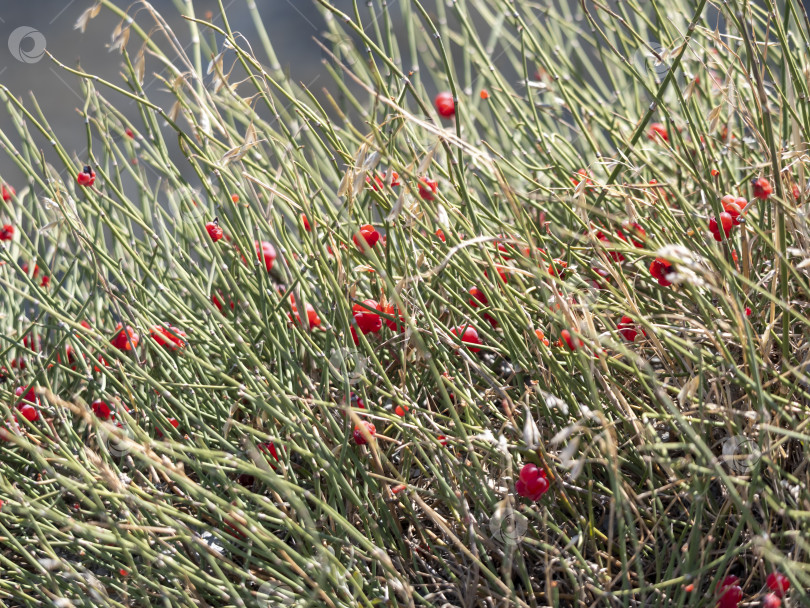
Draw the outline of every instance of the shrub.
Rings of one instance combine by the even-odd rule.
[[[317,95],[280,69],[253,2],[248,7],[260,32],[258,47],[231,30],[226,18],[188,18],[190,51],[176,56],[180,39],[149,6],[101,0],[80,16],[79,29],[91,28],[100,10],[119,17],[111,48],[122,63],[122,82],[109,82],[53,59],[61,74],[81,84],[88,149],[76,157],[51,138],[47,117],[4,87],[0,93],[17,132],[1,134],[3,149],[29,182],[4,185],[0,222],[11,236],[0,244],[0,354],[3,418],[0,472],[3,600],[15,605],[318,605],[714,605],[762,598],[766,576],[778,568],[796,601],[806,601],[808,524],[807,254],[808,28],[800,3],[621,2],[618,6],[487,1],[374,3],[346,12],[319,0],[327,28],[321,42],[331,82]],[[142,86],[153,70],[175,100],[167,108]],[[121,110],[132,101],[140,112],[135,122]]]

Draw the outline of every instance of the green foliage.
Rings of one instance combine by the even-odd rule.
[[[0,387],[5,442],[0,443],[0,600],[14,606],[277,606],[542,606],[713,606],[717,583],[729,572],[741,577],[746,598],[758,600],[766,575],[775,568],[789,576],[795,605],[808,602],[807,356],[807,143],[810,139],[808,23],[800,2],[711,5],[672,1],[575,4],[458,0],[427,7],[414,0],[354,6],[348,15],[319,0],[327,25],[322,45],[331,82],[312,92],[282,71],[252,2],[259,47],[231,30],[225,11],[212,23],[187,12],[189,32],[170,33],[152,9],[102,0],[95,6],[122,18],[111,45],[122,61],[122,82],[110,83],[52,60],[83,88],[88,150],[76,159],[55,140],[37,105],[0,90],[17,132],[0,134],[3,149],[29,179],[0,209],[15,238],[0,246],[0,361],[6,380]],[[725,193],[745,197],[744,222],[719,243],[707,231]],[[513,482],[528,461],[546,469],[552,487],[536,504],[516,495]],[[367,299],[389,305],[381,332],[353,337],[352,306]],[[16,387],[37,387],[39,420],[28,423],[17,410]],[[432,104],[438,91],[450,91],[457,100],[455,119],[440,118]],[[353,428],[363,419],[374,423],[378,435],[365,446],[354,445]],[[451,330],[472,325],[482,339],[480,351],[465,347]],[[386,236],[370,250],[354,243],[365,223]],[[674,265],[665,288],[648,270],[656,257]],[[157,102],[143,84],[154,73],[174,103]],[[757,176],[771,180],[773,195],[755,200],[749,181]],[[259,241],[273,244],[277,256],[270,272],[256,254]],[[93,187],[78,186],[75,177],[88,163],[98,176]],[[204,226],[216,217],[227,238],[213,244]],[[312,329],[294,321],[310,305],[321,323]],[[420,177],[438,181],[435,197],[419,196]],[[92,412],[96,400],[108,402],[115,415],[104,421]],[[638,336],[630,343],[616,326],[625,315]],[[112,345],[119,322],[138,335]],[[141,119],[131,124],[120,108],[135,101]],[[154,339],[155,327],[170,328],[169,348]],[[179,58],[174,37],[196,41]],[[98,11],[93,6],[81,18],[89,29]],[[556,342],[569,330],[575,350]]]

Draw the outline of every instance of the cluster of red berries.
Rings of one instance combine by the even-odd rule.
[[[729,239],[732,228],[743,223],[742,215],[747,205],[747,199],[740,197],[735,198],[733,195],[726,195],[721,200],[724,211],[719,215],[720,221],[712,217],[709,222],[709,229],[715,240],[719,242],[723,240],[720,234],[721,226],[725,239]]]
[[[364,445],[368,443],[367,437],[374,437],[376,434],[376,428],[370,421],[362,421],[359,425],[355,426],[353,433],[353,439],[357,445]]]
[[[306,302],[305,307],[306,315],[309,328],[311,330],[321,325],[321,321],[313,306],[308,302]],[[288,315],[291,323],[293,322],[293,317],[299,326],[303,323],[297,307],[294,296],[290,293],[291,311]]]
[[[639,333],[632,318],[624,314],[617,325],[617,328],[620,335],[629,342],[635,342],[639,335],[647,336],[646,332],[643,328]]]
[[[778,572],[774,571],[767,576],[766,580],[766,584],[770,591],[765,597],[763,603],[763,608],[779,608],[786,593],[790,587],[790,581],[786,576]]]
[[[636,248],[643,248],[645,244],[647,236],[646,232],[642,226],[636,222],[624,221],[621,228],[616,230],[616,237],[625,243],[629,239]],[[620,252],[616,250],[607,250],[614,262],[621,263],[625,261],[625,256]],[[610,243],[611,239],[601,230],[596,233],[596,238],[605,243]]]
[[[549,488],[549,483],[545,470],[533,464],[529,463],[523,466],[520,472],[518,480],[515,485],[515,490],[520,496],[528,498],[533,501],[538,501]]]
[[[384,189],[386,179],[387,179],[388,172],[383,172],[382,176],[375,175],[373,179],[366,175],[366,183],[370,185],[374,191],[380,191]],[[391,171],[391,187],[396,187],[401,186],[401,182],[399,180],[399,174],[395,171]]]
[[[724,578],[718,585],[717,590],[717,608],[738,608],[742,600],[744,595],[737,576],[729,575]],[[786,576],[778,572],[774,571],[767,576],[766,581],[766,585],[770,592],[765,595],[762,606],[765,608],[778,608],[782,605],[782,600],[790,587],[790,581]]]
[[[717,587],[718,597],[717,608],[737,608],[743,597],[743,591],[739,584],[739,577],[731,575],[724,578]]]
[[[264,241],[255,241],[254,243],[259,262],[263,262],[268,273],[272,270],[277,256],[275,248],[270,242]],[[219,220],[216,216],[214,220],[205,224],[205,229],[214,244],[224,238],[226,241],[230,241],[230,237],[224,234],[223,230],[219,224]],[[308,223],[305,216],[302,216],[307,227]],[[242,255],[242,261],[247,264],[247,260]]]
[[[367,299],[359,303],[354,304],[352,308],[352,316],[357,327],[364,335],[377,333],[382,329],[383,321],[393,331],[397,331],[404,332],[405,328],[405,321],[403,316],[399,310],[391,303],[383,305],[372,299]],[[355,345],[360,343],[353,326],[351,330]],[[386,317],[387,318],[383,318],[380,313]]]
[[[181,330],[170,325],[155,325],[150,330],[150,337],[160,346],[170,351],[175,351],[183,349],[186,345],[186,334]],[[118,323],[116,327],[116,332],[110,342],[117,349],[124,352],[133,351],[140,344],[140,335],[130,326]]]
[[[165,326],[155,326],[151,328],[150,335],[155,341],[159,345],[170,351],[176,351],[184,348],[186,345],[185,339],[186,335],[183,331],[170,325]]]
[[[15,395],[21,399],[16,405],[16,408],[24,418],[30,422],[35,422],[39,417],[39,413],[36,407],[39,403],[39,399],[37,398],[33,387],[31,386],[26,389],[22,387],[18,387],[15,391]]]
[[[481,350],[478,345],[484,344],[478,333],[477,329],[469,325],[453,327],[450,332],[461,341],[471,352],[476,353]]]
[[[353,242],[360,252],[365,253],[367,249],[371,251],[380,239],[380,233],[370,224],[366,224],[361,226],[357,234],[353,235]]]
[[[4,203],[10,202],[15,195],[16,195],[16,191],[13,187],[9,185],[4,183],[0,188],[0,195]]]

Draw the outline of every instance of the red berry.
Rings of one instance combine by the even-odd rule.
[[[14,227],[11,225],[5,224],[7,225],[0,226],[0,241],[9,241],[13,239],[14,231]]]
[[[307,302],[305,306],[309,328],[310,330],[321,325],[321,321],[313,306]],[[301,319],[294,296],[291,293],[290,298],[292,314],[287,315],[292,323],[293,314],[296,322],[300,325],[301,323]]]
[[[558,259],[554,259],[548,267],[548,273],[552,276],[559,276],[560,279],[564,278],[565,274],[565,269],[569,265],[565,261]]]
[[[268,454],[272,455],[275,460],[279,461],[279,456],[276,448],[273,442],[265,442],[258,445],[258,449]]]
[[[394,320],[390,319],[384,319],[385,324],[393,331],[397,331],[398,326],[400,332],[405,332],[405,320],[401,313],[393,304],[389,303],[384,306],[379,305],[378,308],[381,312],[388,316],[393,317]]]
[[[542,342],[545,346],[549,346],[549,341],[545,336],[543,331],[539,329],[535,329],[535,334],[538,340]]]
[[[424,177],[419,180],[418,187],[419,196],[424,200],[431,201],[436,197],[434,196],[438,189],[438,181],[426,177]]]
[[[468,301],[473,308],[477,308],[480,304],[484,306],[488,306],[488,300],[485,294],[477,287],[473,287],[469,289],[469,293],[472,297]],[[498,322],[488,313],[484,313],[484,318],[494,327],[498,327]]]
[[[150,336],[160,345],[168,350],[175,351],[184,348],[186,344],[185,340],[186,334],[181,330],[170,325],[165,327],[161,326],[154,326],[150,331]]]
[[[220,291],[219,295],[213,293],[211,297],[212,302],[218,309],[221,313],[225,314],[223,311],[223,306],[224,306],[223,302],[220,298],[224,299],[224,295],[223,297]],[[232,310],[236,307],[233,301],[230,301],[229,304],[230,309]]]
[[[613,250],[608,250],[609,254],[615,263],[620,263],[624,262],[626,258],[621,252]],[[601,231],[596,232],[596,238],[605,243],[610,243],[610,239]],[[622,241],[624,238],[622,235]]]
[[[39,402],[34,389],[32,385],[27,390],[22,387],[18,387],[15,391],[15,395],[21,399],[18,405],[21,405],[24,401],[33,404]]]
[[[660,137],[664,142],[668,142],[668,135],[667,131],[665,127],[662,123],[652,123],[649,128],[648,134],[648,138],[654,141]]]
[[[109,405],[105,402],[101,400],[97,400],[92,403],[91,407],[95,415],[99,418],[103,420],[108,420],[112,414],[112,410]]]
[[[518,480],[515,485],[516,492],[521,496],[528,498],[534,501],[539,500],[544,493],[548,490],[549,484],[545,471],[533,464],[529,463],[522,467]]]
[[[747,200],[741,197],[736,198],[732,195],[725,195],[721,200],[721,202],[725,212],[731,215],[733,225],[739,225],[742,223],[739,219],[742,213],[742,210],[747,206]]]
[[[752,310],[750,307],[746,307],[745,310],[745,315],[746,317],[750,317],[752,314]]]
[[[483,343],[477,331],[474,327],[468,325],[463,327],[456,327],[451,329],[451,333],[460,339],[469,349],[473,353],[481,351],[474,345],[479,345]]]
[[[569,351],[574,351],[578,348],[584,346],[584,342],[578,338],[575,343],[574,337],[569,330],[565,329],[561,331],[561,338],[567,347]]]
[[[590,186],[594,184],[588,173],[585,169],[579,169],[576,173],[581,179],[573,178],[571,180],[574,186],[579,186],[583,179],[585,180],[585,185]]]
[[[76,178],[78,185],[86,187],[92,186],[94,183],[96,178],[96,174],[89,165],[86,165]]]
[[[732,575],[726,577],[718,586],[718,597],[717,608],[737,608],[743,597],[743,593],[741,588],[738,584],[739,578]]]
[[[31,273],[32,278],[37,278],[40,272],[39,266],[35,264],[34,267],[32,274]],[[29,266],[26,262],[21,265],[21,269],[26,275],[29,271]]]
[[[376,191],[380,190],[384,187],[384,183],[387,177],[387,172],[383,172],[382,177],[375,175],[373,181],[370,177],[366,176],[366,182],[372,186],[372,188]],[[392,171],[391,183],[391,187],[396,187],[401,185],[397,171]]]
[[[370,436],[374,437],[376,433],[376,429],[374,425],[370,422],[366,421],[362,421],[360,425],[358,425],[354,428],[353,435],[354,440],[357,445],[364,445],[368,443],[367,439],[361,428],[362,425]]]
[[[18,410],[24,418],[25,418],[30,422],[35,422],[39,418],[39,414],[37,410],[33,405],[27,404],[18,405]]]
[[[605,283],[609,283],[611,278],[610,273],[601,268],[593,267],[590,269],[596,274],[603,279],[605,279]],[[588,282],[597,289],[606,289],[606,285],[600,281],[595,279]]]
[[[752,188],[755,198],[763,200],[767,200],[773,191],[771,184],[766,178],[756,178],[751,181]]]
[[[511,271],[510,267],[502,264],[494,264],[497,273],[500,279],[504,283],[508,283],[508,281]],[[483,274],[487,277],[489,276],[486,269]]]
[[[720,213],[720,220],[725,234],[728,236],[733,226],[733,219],[731,214],[727,212]]]
[[[125,329],[122,324],[118,323],[116,327],[116,334],[111,340],[111,344],[116,348],[123,351],[130,351],[139,345],[139,336],[132,327],[128,326]]]
[[[0,440],[5,441],[9,441],[12,434],[19,434],[20,428],[16,417],[14,417],[14,420],[6,423],[6,428],[0,427]]]
[[[13,393],[18,397],[20,397],[20,402],[16,405],[22,405],[23,401],[27,401],[30,403],[37,403],[37,397],[33,386],[29,387],[27,390],[20,386]]]
[[[306,215],[302,213],[300,217],[304,228],[307,232],[311,232],[311,226]]]
[[[270,272],[274,264],[276,257],[276,252],[274,247],[270,242],[262,241],[261,243],[257,242],[255,244],[258,257],[259,260],[264,262],[267,272]]]
[[[482,305],[487,306],[488,304],[488,300],[484,293],[477,287],[473,287],[469,289],[469,294],[473,297],[469,300],[469,304],[474,308],[477,308],[479,301]]]
[[[376,333],[382,328],[382,318],[378,315],[376,311],[379,305],[375,300],[368,299],[363,301],[362,305],[358,303],[353,306],[352,311],[355,322],[363,334]]]
[[[374,247],[380,238],[380,234],[371,224],[367,224],[360,227],[358,234],[353,235],[353,241],[356,246],[361,252],[365,252],[364,243],[370,249]]]
[[[9,202],[13,197],[16,193],[16,190],[12,187],[6,184],[2,184],[2,186],[0,189],[0,193],[4,202]]]
[[[437,439],[442,446],[446,447],[448,442],[447,443],[447,439],[445,435],[439,435],[438,434]]]
[[[435,233],[435,234],[442,242],[446,242],[446,238],[442,229],[440,227]]]
[[[673,265],[665,259],[659,257],[652,262],[649,268],[651,275],[658,280],[659,284],[664,287],[672,285],[672,283],[667,279],[673,274],[674,270]]]
[[[276,448],[273,442],[265,442],[258,445],[259,450],[273,457],[276,461],[280,461],[280,459]],[[271,464],[271,469],[276,470],[275,466]]]
[[[622,223],[622,229],[625,231],[617,230],[617,236],[624,241],[626,241],[625,232],[633,244],[637,248],[643,248],[646,237],[646,231],[636,222],[626,221]]]
[[[779,598],[784,597],[785,592],[789,589],[791,584],[788,578],[784,575],[776,571],[769,574],[766,580],[766,583],[769,589],[775,593]]]
[[[782,602],[780,598],[777,594],[773,593],[768,593],[764,598],[762,604],[763,608],[780,608]]]
[[[435,105],[438,112],[443,118],[452,118],[455,114],[455,102],[451,93],[449,92],[440,92],[435,99]]]
[[[364,401],[361,396],[357,395],[356,393],[352,392],[350,396],[352,407],[356,407],[360,409],[366,409]]]
[[[23,338],[22,342],[24,347],[36,352],[40,351],[42,346],[40,336],[30,334],[26,334]]]
[[[630,317],[625,315],[621,317],[620,321],[617,325],[619,332],[626,341],[634,342],[640,332],[635,327],[634,320]],[[641,332],[645,337],[646,333],[642,328]]]
[[[409,407],[407,405],[403,406],[397,405],[395,409],[395,414],[400,417],[404,417],[407,412],[409,411]]]
[[[218,221],[215,217],[215,220],[206,224],[205,227],[209,235],[213,242],[216,242],[223,238],[223,232],[222,228],[218,225]]]
[[[126,128],[125,131],[125,135],[131,139],[134,139],[134,135],[133,131],[129,128]]]
[[[727,240],[734,225],[734,221],[732,215],[726,212],[720,213],[720,223],[714,218],[711,218],[709,222],[709,229],[716,241],[720,242],[722,239],[720,235],[720,226],[721,224],[726,238]]]

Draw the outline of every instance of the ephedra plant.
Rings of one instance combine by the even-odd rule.
[[[109,50],[121,66],[121,79],[106,80],[50,55],[46,61],[83,93],[74,129],[86,133],[87,149],[74,151],[53,138],[47,115],[6,81],[1,96],[13,127],[0,135],[1,149],[26,179],[4,185],[0,221],[0,356],[3,429],[0,450],[0,599],[8,606],[747,606],[808,604],[808,302],[809,21],[799,1],[561,3],[482,0],[320,3],[324,78],[311,90],[280,64],[254,2],[230,8],[252,15],[257,39],[232,31],[226,10],[204,17],[182,2],[187,27],[173,32],[148,3],[101,0],[80,15],[77,35],[97,29],[101,12],[118,17]],[[160,80],[160,93],[144,86],[146,77]]]

